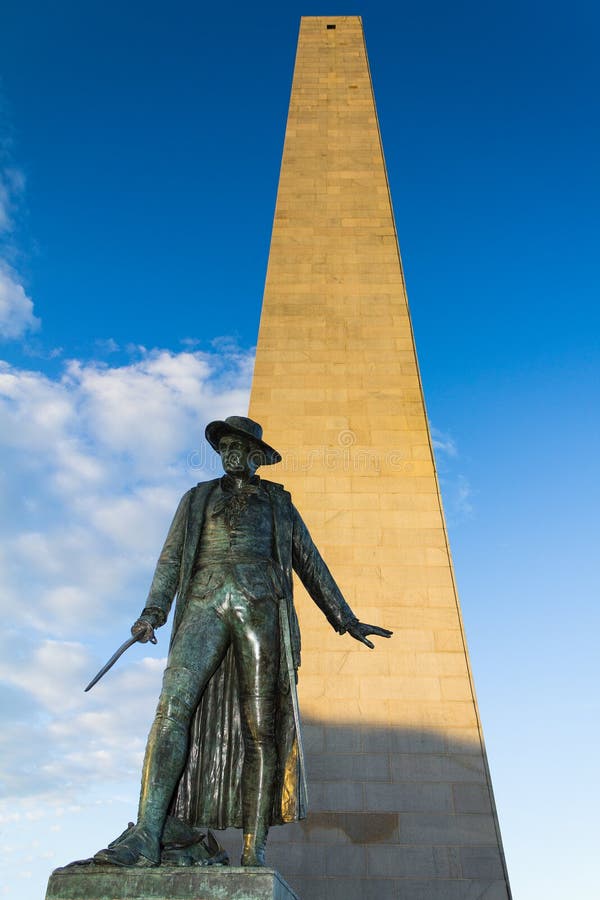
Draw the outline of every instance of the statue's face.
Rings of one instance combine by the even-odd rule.
[[[219,452],[225,472],[231,476],[242,477],[248,477],[254,474],[259,463],[257,449],[251,442],[237,436],[223,436],[219,442]]]

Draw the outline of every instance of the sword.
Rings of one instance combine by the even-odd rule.
[[[141,635],[137,634],[132,636],[119,647],[116,651],[90,682],[84,690],[85,693],[90,690],[110,669],[117,661],[125,651],[135,643],[138,642]],[[153,634],[149,641],[154,644],[158,643],[156,638]]]

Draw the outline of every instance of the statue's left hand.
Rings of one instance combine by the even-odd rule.
[[[357,621],[347,626],[347,631],[352,637],[366,645],[371,649],[374,649],[374,644],[366,638],[368,634],[389,638],[392,636],[393,632],[387,629],[376,626],[363,623]]]

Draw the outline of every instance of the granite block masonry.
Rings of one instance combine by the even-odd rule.
[[[333,635],[324,637],[321,614],[298,586],[296,598],[304,643],[299,688],[307,751],[310,814],[306,822],[272,830],[268,858],[301,894],[315,900],[386,898],[457,900],[482,896],[507,900],[510,890],[456,588],[415,347],[361,19],[356,16],[302,17],[278,190],[249,412],[284,457],[268,476],[286,484],[347,599],[360,619],[394,629],[394,637],[372,654]]]

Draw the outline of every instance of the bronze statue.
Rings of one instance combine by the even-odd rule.
[[[165,823],[182,821],[189,826],[243,827],[242,866],[263,866],[268,827],[306,817],[305,777],[296,696],[297,669],[300,663],[300,634],[292,597],[292,568],[297,572],[308,592],[335,629],[373,648],[368,635],[391,636],[391,631],[359,622],[347,604],[283,486],[257,477],[257,466],[278,463],[281,455],[262,440],[262,427],[248,418],[234,416],[208,424],[205,437],[220,455],[225,473],[222,478],[198,484],[182,497],[159,559],[145,607],[131,631],[142,642],[154,639],[154,629],[165,624],[173,598],[178,595],[168,660],[156,715],[147,743],[137,822],[94,858],[97,862],[125,866],[159,866]]]

